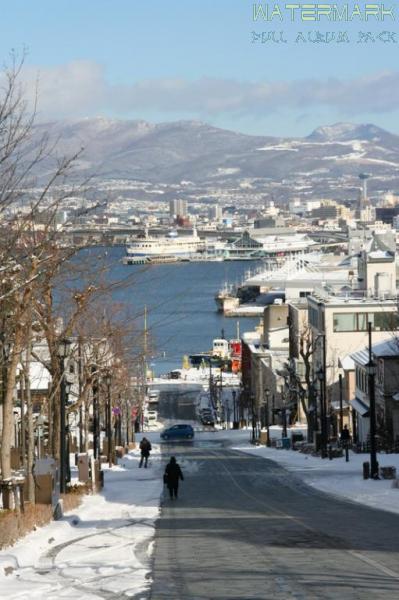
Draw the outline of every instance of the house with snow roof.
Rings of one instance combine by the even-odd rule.
[[[372,357],[376,366],[375,387],[376,409],[377,433],[385,444],[399,449],[399,338],[393,335],[388,340],[372,345]],[[369,383],[367,373],[367,367],[369,360],[369,352],[367,347],[351,355],[354,362],[355,370],[355,397],[351,402],[352,408],[355,414],[355,425],[357,441],[366,442],[368,438],[370,423]]]

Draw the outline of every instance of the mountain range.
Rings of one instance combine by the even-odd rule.
[[[365,172],[372,176],[378,189],[393,189],[399,185],[399,136],[371,124],[338,123],[331,126],[320,127],[304,138],[289,138],[248,135],[218,128],[199,121],[184,121],[156,124],[140,121],[117,120],[104,118],[92,118],[71,122],[48,122],[35,125],[34,136],[39,138],[45,133],[57,142],[57,155],[70,155],[83,148],[75,166],[79,176],[93,175],[102,180],[119,179],[147,181],[152,183],[179,184],[182,180],[201,185],[230,187],[244,181],[267,181],[283,185],[289,182],[300,187],[304,184],[319,186],[320,182],[343,182],[356,184],[358,173]],[[41,166],[41,174],[51,167],[44,161]]]

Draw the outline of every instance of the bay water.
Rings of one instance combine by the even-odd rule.
[[[248,269],[260,264],[247,261],[239,262],[189,262],[162,264],[149,266],[135,265],[122,265],[122,259],[126,250],[117,247],[108,249],[106,254],[109,270],[109,277],[115,281],[128,278],[129,283],[113,294],[114,301],[123,303],[136,317],[136,327],[144,331],[144,314],[146,306],[148,339],[148,364],[154,374],[158,375],[182,366],[183,356],[191,354],[210,351],[214,337],[221,337],[222,329],[227,340],[236,337],[238,319],[226,317],[218,312],[214,297],[225,282],[240,284]],[[239,327],[241,332],[253,329],[259,322],[259,318],[240,318]]]

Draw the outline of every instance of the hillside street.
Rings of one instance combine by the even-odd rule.
[[[162,445],[162,457],[156,442],[158,434],[150,434],[154,448],[149,469],[138,469],[138,451],[131,452],[111,472],[105,471],[105,488],[100,495],[86,497],[81,506],[73,513],[32,533],[13,547],[0,553],[0,585],[3,597],[13,599],[54,598],[133,598],[137,600],[172,598],[185,600],[274,598],[281,599],[399,599],[398,539],[399,514],[377,510],[360,504],[362,497],[368,501],[379,492],[383,498],[390,492],[394,504],[397,490],[387,488],[388,482],[367,482],[369,493],[356,488],[357,504],[316,490],[317,485],[334,487],[340,481],[361,480],[361,473],[355,460],[348,464],[341,460],[325,461],[304,457],[290,451],[276,451],[248,446],[248,432],[221,432],[197,433],[195,443],[171,443]],[[162,491],[162,465],[174,453],[183,469],[185,480],[181,485],[179,500],[171,502]],[[261,455],[268,454],[285,463],[285,467]],[[303,482],[311,473],[312,487]]]

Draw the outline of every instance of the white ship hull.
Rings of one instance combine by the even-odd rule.
[[[126,249],[128,257],[167,257],[188,258],[196,253],[204,250],[205,246],[203,241],[197,236],[194,235],[180,238],[176,237],[148,237],[131,241]]]

